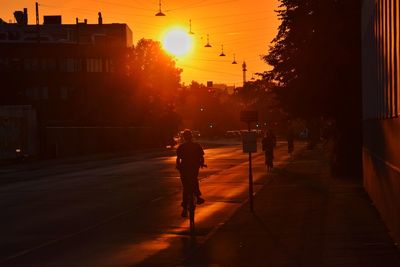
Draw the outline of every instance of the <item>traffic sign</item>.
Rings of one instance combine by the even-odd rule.
[[[249,132],[242,132],[243,151],[244,153],[248,153],[257,152],[257,133],[253,131]]]
[[[245,111],[241,111],[240,116],[240,120],[247,123],[256,122],[258,121],[258,111],[256,110],[243,110]]]

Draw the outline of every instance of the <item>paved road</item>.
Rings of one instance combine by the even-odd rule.
[[[201,187],[207,202],[196,210],[197,230],[197,238],[190,238],[187,232],[188,221],[180,217],[180,180],[174,166],[175,159],[172,152],[158,153],[150,152],[139,155],[80,162],[52,162],[45,164],[31,164],[26,167],[20,166],[0,169],[0,203],[1,213],[0,266],[131,266],[135,265],[154,266],[177,266],[193,250],[195,242],[204,242],[220,225],[226,221],[247,198],[247,155],[243,154],[240,145],[206,149],[206,161],[209,167],[201,171]],[[255,190],[259,189],[266,180],[262,154],[257,154],[254,162]],[[277,154],[283,154],[284,148],[282,143]]]

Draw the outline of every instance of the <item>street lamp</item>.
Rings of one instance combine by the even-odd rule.
[[[236,56],[237,55],[233,54],[233,60],[232,64],[237,64],[236,60]]]
[[[246,81],[247,63],[246,65],[245,60],[242,65],[243,77],[243,86],[245,85]]]
[[[207,34],[207,43],[204,47],[208,48],[212,47],[209,42],[209,34]]]
[[[189,33],[190,35],[194,35],[194,32],[192,32],[192,22],[190,18],[189,22],[190,30],[189,28]]]
[[[165,16],[165,15],[161,10],[161,0],[159,0],[159,12],[154,15],[157,16]]]
[[[219,56],[223,57],[227,55],[224,54],[224,47],[225,46],[221,45],[221,54]]]

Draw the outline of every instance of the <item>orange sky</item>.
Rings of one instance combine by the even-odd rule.
[[[193,80],[204,83],[209,80],[219,83],[241,86],[242,82],[241,63],[245,60],[248,66],[247,80],[251,78],[253,72],[261,72],[269,68],[260,58],[261,54],[266,54],[269,43],[276,33],[279,22],[274,11],[278,8],[278,0],[162,0],[162,10],[167,16],[159,17],[154,16],[158,9],[158,0],[39,0],[41,21],[43,15],[63,15],[63,23],[74,23],[77,16],[81,19],[87,18],[89,23],[97,23],[97,12],[102,11],[104,23],[127,23],[133,32],[134,43],[142,37],[156,40],[160,40],[162,32],[175,25],[189,28],[189,20],[192,19],[192,29],[195,34],[195,46],[192,52],[184,58],[178,60],[178,66],[183,68],[182,81],[188,83]],[[13,11],[28,7],[29,17],[29,23],[34,23],[34,10],[35,0],[1,0],[0,17],[7,21],[13,18]],[[212,48],[204,48],[207,33],[209,35]],[[231,65],[234,52],[239,65]],[[226,57],[219,57],[223,43]]]

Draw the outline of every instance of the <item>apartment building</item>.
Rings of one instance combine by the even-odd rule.
[[[400,99],[399,85],[400,81],[400,68],[399,64],[400,58],[399,26],[400,5],[399,0],[362,0],[362,29],[363,105],[363,156],[364,184],[367,191],[389,229],[394,239],[400,243],[400,121],[399,117]]]

